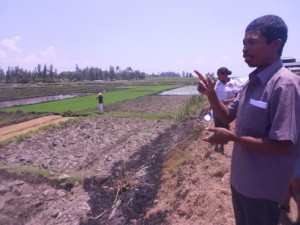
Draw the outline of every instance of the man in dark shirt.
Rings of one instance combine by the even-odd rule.
[[[212,136],[202,139],[215,144],[223,144],[229,141],[234,141],[232,157],[230,181],[231,185],[233,208],[237,225],[278,225],[280,214],[280,206],[289,187],[289,182],[292,177],[293,171],[300,154],[300,119],[299,115],[300,107],[300,78],[284,67],[280,58],[287,38],[287,27],[285,23],[279,16],[269,15],[257,18],[247,26],[243,42],[243,56],[248,66],[257,68],[249,76],[248,80],[235,100],[228,107],[219,101],[213,87],[213,82],[196,71],[199,77],[198,90],[207,97],[215,114],[224,122],[231,122],[236,118],[236,128],[235,132],[222,128],[212,128],[208,130],[213,132]]]
[[[102,94],[103,93],[99,93],[97,97],[98,103],[98,108],[100,112],[103,112],[103,106],[104,98]]]

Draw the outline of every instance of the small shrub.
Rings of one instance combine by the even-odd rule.
[[[24,134],[17,136],[16,140],[17,142],[21,142],[25,140],[29,137],[29,134]]]
[[[73,116],[73,112],[70,110],[64,112],[63,111],[62,116],[71,117]]]
[[[192,108],[199,108],[199,112],[200,110],[200,108],[203,107],[204,103],[205,103],[205,99],[201,96],[193,96],[190,100],[185,103],[184,106],[181,107],[179,111],[175,117],[175,120],[179,122],[182,122],[188,119],[189,117],[189,112],[190,112]]]
[[[67,184],[74,184],[76,182],[83,183],[83,179],[82,175],[78,174],[75,174],[77,175],[74,175],[68,178],[65,182]]]
[[[44,177],[48,177],[50,176],[50,172],[48,170],[36,168],[30,167],[14,166],[13,166],[8,169],[11,169],[17,172],[23,172],[27,173],[40,175]]]

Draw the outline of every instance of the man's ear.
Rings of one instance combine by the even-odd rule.
[[[276,52],[282,45],[282,40],[281,39],[277,39],[273,41],[272,44],[273,47]]]

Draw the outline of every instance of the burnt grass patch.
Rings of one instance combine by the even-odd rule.
[[[87,221],[79,223],[82,225],[107,224],[129,224],[133,221],[138,221],[143,224],[145,221],[143,219],[145,211],[152,206],[161,182],[161,171],[165,158],[167,155],[166,149],[171,145],[174,140],[174,134],[180,128],[176,125],[173,125],[168,131],[162,134],[154,140],[151,144],[143,146],[139,152],[134,153],[124,165],[124,161],[119,161],[114,164],[110,177],[102,178],[92,177],[84,180],[84,189],[89,193],[90,197],[89,204],[91,208],[91,218]],[[139,176],[140,172],[144,167],[145,173]]]
[[[88,203],[91,208],[91,214],[89,219],[80,223],[82,225],[117,224],[161,224],[167,215],[167,212],[158,212],[145,219],[145,213],[154,205],[154,201],[157,195],[160,186],[162,182],[161,177],[162,170],[165,160],[168,155],[175,147],[174,143],[184,142],[187,133],[191,126],[184,124],[179,125],[174,125],[154,140],[151,144],[143,146],[139,152],[134,153],[126,163],[119,161],[115,163],[109,177],[92,177],[85,179],[83,184],[85,191],[89,193],[90,199]]]

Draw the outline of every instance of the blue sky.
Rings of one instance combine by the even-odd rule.
[[[300,57],[300,0],[254,0],[250,1],[240,0],[109,0],[0,0],[0,68],[6,70],[8,66],[19,66],[26,69],[32,70],[39,64],[52,64],[59,72],[69,70],[74,71],[76,63],[82,68],[95,66],[106,70],[111,66],[118,66],[122,69],[129,67],[149,74],[170,71],[182,73],[182,71],[192,72],[195,68],[204,73],[215,72],[220,66],[227,66],[235,76],[246,76],[253,70],[244,63],[242,56],[242,41],[246,26],[257,17],[268,14],[275,14],[281,16],[289,26],[289,37],[283,53],[284,57]]]

